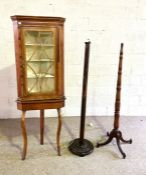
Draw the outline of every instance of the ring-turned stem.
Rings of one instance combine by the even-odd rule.
[[[118,130],[119,128],[120,112],[121,93],[122,74],[122,69],[123,53],[123,48],[124,44],[122,43],[121,42],[120,53],[119,60],[118,73],[117,84],[116,93],[115,106],[114,123],[114,128],[111,132],[107,134],[108,138],[105,142],[101,143],[97,143],[96,147],[105,146],[103,145],[109,144],[112,140],[114,138],[116,139],[117,145],[124,159],[125,157],[126,159],[126,155],[123,151],[120,144],[120,141],[122,141],[122,142],[131,144],[132,142],[132,140],[131,139],[127,140],[123,139],[122,132]]]

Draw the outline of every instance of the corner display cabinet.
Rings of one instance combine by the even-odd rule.
[[[22,160],[24,160],[26,156],[27,148],[27,136],[25,124],[25,117],[26,111],[31,110],[40,110],[40,144],[43,144],[44,126],[44,109],[57,109],[58,117],[58,124],[56,138],[58,155],[60,155],[60,144],[61,122],[61,112],[60,108],[64,107],[64,100],[65,102],[64,92],[63,63],[64,34],[64,18],[56,17],[29,16],[11,16],[13,23],[14,32],[15,50],[16,63],[17,81],[18,96],[17,103],[17,108],[22,111],[21,124],[23,139],[24,143],[22,155]]]

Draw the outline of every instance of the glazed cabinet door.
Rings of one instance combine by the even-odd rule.
[[[53,27],[55,28],[47,28],[43,29],[35,28],[23,28],[21,29],[22,49],[22,55],[23,78],[24,83],[23,90],[24,96],[31,97],[39,96],[46,97],[57,96],[57,87],[59,86],[58,81],[58,66],[57,62],[58,58],[58,49],[59,51],[58,44],[58,35],[57,28]]]

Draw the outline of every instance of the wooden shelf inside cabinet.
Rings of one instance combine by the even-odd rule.
[[[27,62],[54,62],[54,60],[48,59],[43,59],[39,60],[27,60]]]
[[[16,15],[11,17],[13,23],[14,33],[15,54],[16,60],[17,86],[18,95],[17,104],[17,108],[22,111],[21,124],[24,143],[22,158],[24,160],[26,156],[27,148],[27,134],[25,126],[25,117],[26,111],[31,110],[40,110],[40,143],[43,144],[44,132],[44,109],[57,109],[58,119],[58,127],[56,137],[58,155],[60,155],[60,143],[61,121],[61,108],[65,106],[64,87],[64,60],[63,56],[64,48],[64,23],[65,19],[60,17],[54,17],[32,16],[24,16]]]
[[[28,78],[54,78],[54,76],[53,75],[40,73],[41,74],[34,74],[36,75],[32,74],[28,74],[27,77]]]
[[[55,47],[55,45],[43,44],[37,44],[27,43],[24,45],[29,46],[35,46],[48,47]]]

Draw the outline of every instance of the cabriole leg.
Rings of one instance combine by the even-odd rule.
[[[61,109],[59,109],[61,108],[57,109],[58,117],[58,122],[57,135],[57,139],[56,137],[57,143],[57,148],[58,156],[61,156],[60,143],[60,138],[61,132],[62,122]]]
[[[26,155],[27,151],[27,136],[25,122],[25,117],[26,111],[22,111],[21,121],[21,125],[23,140],[23,149],[22,156],[22,160],[25,160]]]

